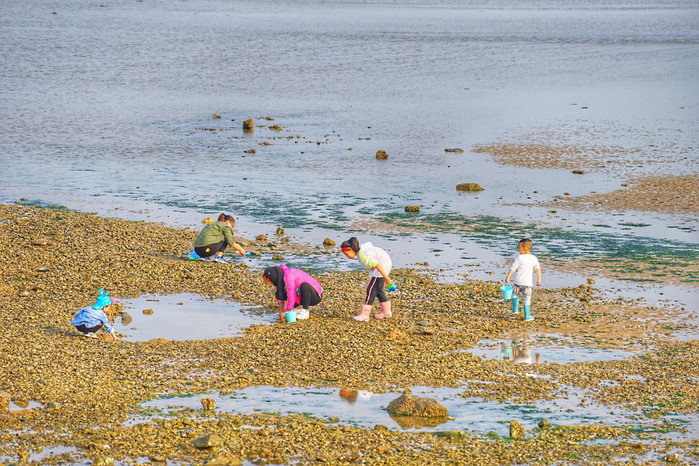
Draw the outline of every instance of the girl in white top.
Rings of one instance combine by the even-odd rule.
[[[377,297],[382,311],[374,316],[379,319],[392,317],[391,304],[386,295],[384,287],[390,287],[392,283],[389,277],[392,265],[390,257],[383,249],[374,246],[369,242],[360,245],[356,237],[352,237],[341,244],[341,249],[344,255],[351,259],[357,258],[364,268],[370,271],[370,280],[367,286],[366,298],[362,305],[360,314],[353,317],[357,321],[365,322],[369,321],[372,307],[375,298]]]

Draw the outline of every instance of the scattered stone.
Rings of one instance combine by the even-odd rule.
[[[384,425],[378,424],[374,426],[374,430],[379,431],[385,432],[388,431],[388,427],[387,427]]]
[[[154,310],[150,308],[147,308],[142,311],[144,315],[150,315],[154,314]]]
[[[388,154],[383,150],[378,150],[376,153],[376,159],[381,160],[385,160],[388,158]]]
[[[276,261],[280,261],[284,260],[284,256],[280,254],[276,253],[274,255],[273,253],[272,259]]]
[[[207,466],[238,466],[243,464],[241,459],[238,457],[223,453],[216,457],[208,460],[204,464]]]
[[[256,153],[256,149],[250,149],[243,151],[248,154],[254,154]]]
[[[329,238],[325,238],[323,242],[323,245],[328,246],[335,246],[336,244],[337,243],[333,240]]]
[[[587,282],[589,285],[595,284],[595,280],[591,278],[589,278],[588,277]]]
[[[573,174],[577,174],[581,175],[585,173],[583,170],[575,169],[577,170],[572,170],[572,172]]]
[[[14,403],[20,408],[25,409],[29,407],[29,397],[25,395],[18,395],[14,397]],[[2,403],[2,394],[0,394],[0,412],[4,411],[3,410]]]
[[[203,407],[204,410],[209,411],[213,411],[216,405],[216,401],[214,399],[210,398],[206,397],[208,398],[202,398],[201,403]]]
[[[254,131],[254,123],[253,119],[248,119],[243,122],[243,130],[247,132],[251,132]]]
[[[101,456],[96,458],[92,464],[94,465],[92,466],[111,466],[115,464],[115,460],[113,457]]]
[[[50,401],[46,406],[46,410],[49,411],[57,410],[61,408],[62,407],[61,403],[54,401]]]
[[[214,219],[210,217],[206,217],[208,218],[204,218],[201,223],[203,224],[207,224],[214,223]]]
[[[279,125],[276,124],[272,126],[271,125],[270,129],[278,132],[282,131],[283,128]]]
[[[476,192],[484,190],[481,186],[476,183],[461,183],[456,186],[456,190],[459,191]]]
[[[209,449],[223,444],[223,440],[216,434],[207,434],[194,440],[192,444],[195,448],[202,449]]]
[[[219,119],[222,117],[218,114],[213,114],[213,119]]]
[[[444,417],[448,415],[448,410],[434,399],[425,397],[416,397],[412,395],[410,389],[406,389],[404,394],[390,402],[387,408],[389,414],[404,416],[433,417]]]
[[[10,404],[11,400],[11,397],[9,393],[2,391],[0,391],[0,413],[3,413],[9,411]]]
[[[434,433],[436,437],[444,438],[452,440],[460,440],[464,439],[468,437],[467,433],[463,431],[438,431]]]
[[[678,454],[677,453],[673,453],[671,454],[666,455],[663,457],[663,461],[670,463],[681,463],[681,461]]]
[[[32,240],[32,245],[39,246],[44,246],[48,244],[49,242],[47,238],[43,237],[39,238],[37,238]]]
[[[49,267],[43,266],[38,269],[37,268],[37,272],[47,272],[51,269],[47,268]]]
[[[445,152],[459,153],[463,153],[464,152],[463,149],[459,148],[445,148]]]
[[[408,205],[404,207],[405,212],[420,212],[420,206],[418,205]]]
[[[256,240],[260,242],[266,242],[268,238],[266,234],[261,234],[256,236]]]
[[[547,429],[551,428],[551,424],[545,419],[542,419],[538,424],[538,426],[542,429]]]
[[[127,312],[123,312],[121,316],[121,321],[122,325],[127,326],[131,324],[133,320],[132,316]]]
[[[286,233],[285,232],[284,228],[280,227],[277,227],[276,234],[278,236],[282,236]]]
[[[525,432],[523,427],[518,421],[512,420],[510,422],[510,437],[517,439],[524,439],[525,435]]]

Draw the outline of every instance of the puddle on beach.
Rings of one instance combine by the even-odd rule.
[[[216,403],[215,412],[250,414],[270,413],[284,415],[294,413],[299,413],[323,419],[332,419],[343,424],[351,424],[363,428],[372,428],[379,423],[391,429],[433,431],[455,430],[476,432],[484,435],[492,431],[503,437],[509,436],[509,420],[519,420],[527,430],[535,428],[540,420],[544,418],[553,425],[589,425],[599,423],[610,425],[635,424],[633,413],[617,407],[613,409],[586,401],[584,411],[579,408],[584,393],[573,390],[564,398],[527,405],[487,401],[477,398],[462,398],[463,388],[446,388],[412,387],[412,393],[416,396],[433,398],[446,407],[450,418],[423,419],[403,416],[392,417],[384,408],[401,393],[387,393],[379,394],[360,390],[328,388],[309,388],[258,386],[236,391],[229,396],[216,393],[204,395],[167,397],[147,401],[141,405],[147,412],[128,420],[129,426],[145,422],[153,416],[168,416],[186,408],[202,410],[201,398],[213,398]],[[699,426],[699,416],[691,416],[684,420],[690,424],[690,431]]]
[[[262,315],[244,311],[239,303],[220,299],[208,299],[197,295],[184,293],[172,295],[145,295],[138,298],[119,301],[132,320],[124,320],[124,316],[115,319],[114,328],[119,333],[125,335],[124,339],[128,341],[146,341],[158,338],[170,340],[188,340],[228,338],[241,334],[241,330],[252,325],[270,324],[276,321],[276,314]]]
[[[468,352],[484,359],[500,359],[513,361],[517,363],[537,364],[550,363],[565,364],[579,362],[592,362],[628,359],[639,354],[638,352],[615,349],[596,348],[572,344],[561,336],[537,334],[532,335],[493,340],[483,340],[472,347]]]

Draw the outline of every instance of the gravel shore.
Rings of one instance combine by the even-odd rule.
[[[685,309],[655,309],[621,297],[606,302],[592,286],[536,291],[536,321],[506,318],[507,304],[501,298],[498,282],[465,281],[442,284],[435,272],[402,269],[392,272],[402,291],[392,299],[395,317],[360,325],[352,319],[364,294],[365,272],[330,272],[316,275],[325,290],[322,303],[306,322],[252,326],[241,336],[208,340],[134,342],[84,339],[68,324],[78,309],[92,303],[102,287],[119,300],[146,294],[190,293],[239,302],[275,314],[276,305],[258,270],[241,261],[223,264],[185,260],[181,255],[190,248],[198,231],[171,228],[158,224],[102,218],[69,210],[0,205],[0,393],[22,409],[0,412],[0,464],[28,463],[40,451],[60,446],[66,450],[40,460],[47,463],[126,464],[148,461],[175,464],[239,464],[245,460],[261,464],[313,463],[430,464],[613,464],[636,460],[641,463],[699,461],[698,440],[668,441],[663,432],[686,433],[687,425],[669,420],[669,415],[697,419],[699,342],[675,340],[668,329],[688,327]],[[513,418],[503,417],[503,431],[484,435],[467,432],[428,432],[396,430],[393,425],[364,429],[336,420],[293,414],[244,414],[185,408],[175,417],[157,417],[138,423],[125,422],[142,413],[141,402],[161,396],[218,393],[259,385],[352,388],[381,393],[419,386],[464,388],[461,397],[521,403],[560,398],[585,392],[580,411],[589,403],[634,412],[645,426],[593,424],[567,426],[524,424],[525,438],[511,438],[508,426]],[[466,351],[478,342],[523,330],[564,334],[576,343],[643,351],[625,360],[564,364],[523,365],[473,356]],[[264,245],[241,238],[242,243],[265,256]],[[206,434],[211,446],[194,446]]]

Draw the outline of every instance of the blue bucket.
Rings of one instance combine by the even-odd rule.
[[[296,311],[294,310],[290,310],[292,311],[287,311],[285,314],[284,313],[286,322],[293,323],[291,322],[296,322]]]
[[[508,300],[512,298],[513,291],[513,287],[508,285],[505,285],[501,287],[503,299]]]

